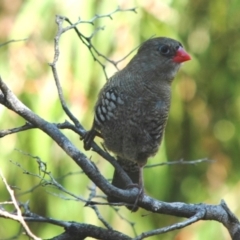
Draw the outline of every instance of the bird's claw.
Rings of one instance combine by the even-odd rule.
[[[138,203],[140,199],[144,196],[144,191],[143,187],[138,184],[134,184],[134,183],[129,185],[128,184],[127,189],[134,188],[138,188],[139,190],[137,197],[135,201],[131,210],[131,212],[134,212],[138,210]]]

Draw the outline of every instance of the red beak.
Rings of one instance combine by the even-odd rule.
[[[179,48],[176,53],[176,54],[173,59],[174,62],[181,63],[186,61],[191,60],[191,58],[189,54],[181,47],[179,47]]]

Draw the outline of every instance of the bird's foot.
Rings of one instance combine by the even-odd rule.
[[[83,140],[84,145],[84,149],[86,150],[90,150],[92,143],[93,142],[95,137],[97,136],[102,138],[102,137],[101,133],[97,132],[97,131],[93,129],[89,131],[88,131],[84,134],[85,135],[81,137],[80,140]]]
[[[139,199],[141,199],[144,195],[144,191],[143,187],[138,184],[131,184],[127,186],[127,189],[134,188],[138,188],[139,190],[137,197],[133,205],[134,206],[130,208],[132,209],[128,208],[132,211],[130,212],[136,212],[138,209],[138,203]]]

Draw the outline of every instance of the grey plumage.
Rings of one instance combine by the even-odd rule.
[[[171,90],[171,83],[177,72],[182,62],[190,59],[189,55],[182,49],[182,45],[178,42],[172,39],[166,38],[153,38],[143,43],[137,53],[125,68],[118,72],[108,80],[100,92],[95,107],[95,115],[92,128],[86,135],[84,139],[84,145],[85,149],[90,149],[92,140],[97,133],[102,136],[106,148],[116,154],[122,167],[132,179],[134,183],[142,182],[139,178],[141,174],[142,168],[146,163],[149,157],[155,155],[159,148],[162,139],[168,116],[170,106]],[[123,185],[115,172],[113,180],[114,185],[123,189],[127,187]],[[114,198],[109,198],[109,202],[115,202],[120,200]]]

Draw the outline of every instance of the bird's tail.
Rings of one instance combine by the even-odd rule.
[[[139,178],[140,170],[138,164],[135,162],[131,162],[133,161],[126,160],[118,156],[117,157],[118,162],[123,169],[128,175],[131,179],[134,185],[139,183]],[[112,181],[112,184],[116,187],[121,189],[125,189],[129,187],[122,180],[120,176],[115,169]],[[122,202],[119,198],[110,196],[108,196],[107,199],[110,203]],[[129,206],[128,209],[132,211],[137,211],[138,207],[135,206],[134,208]]]

